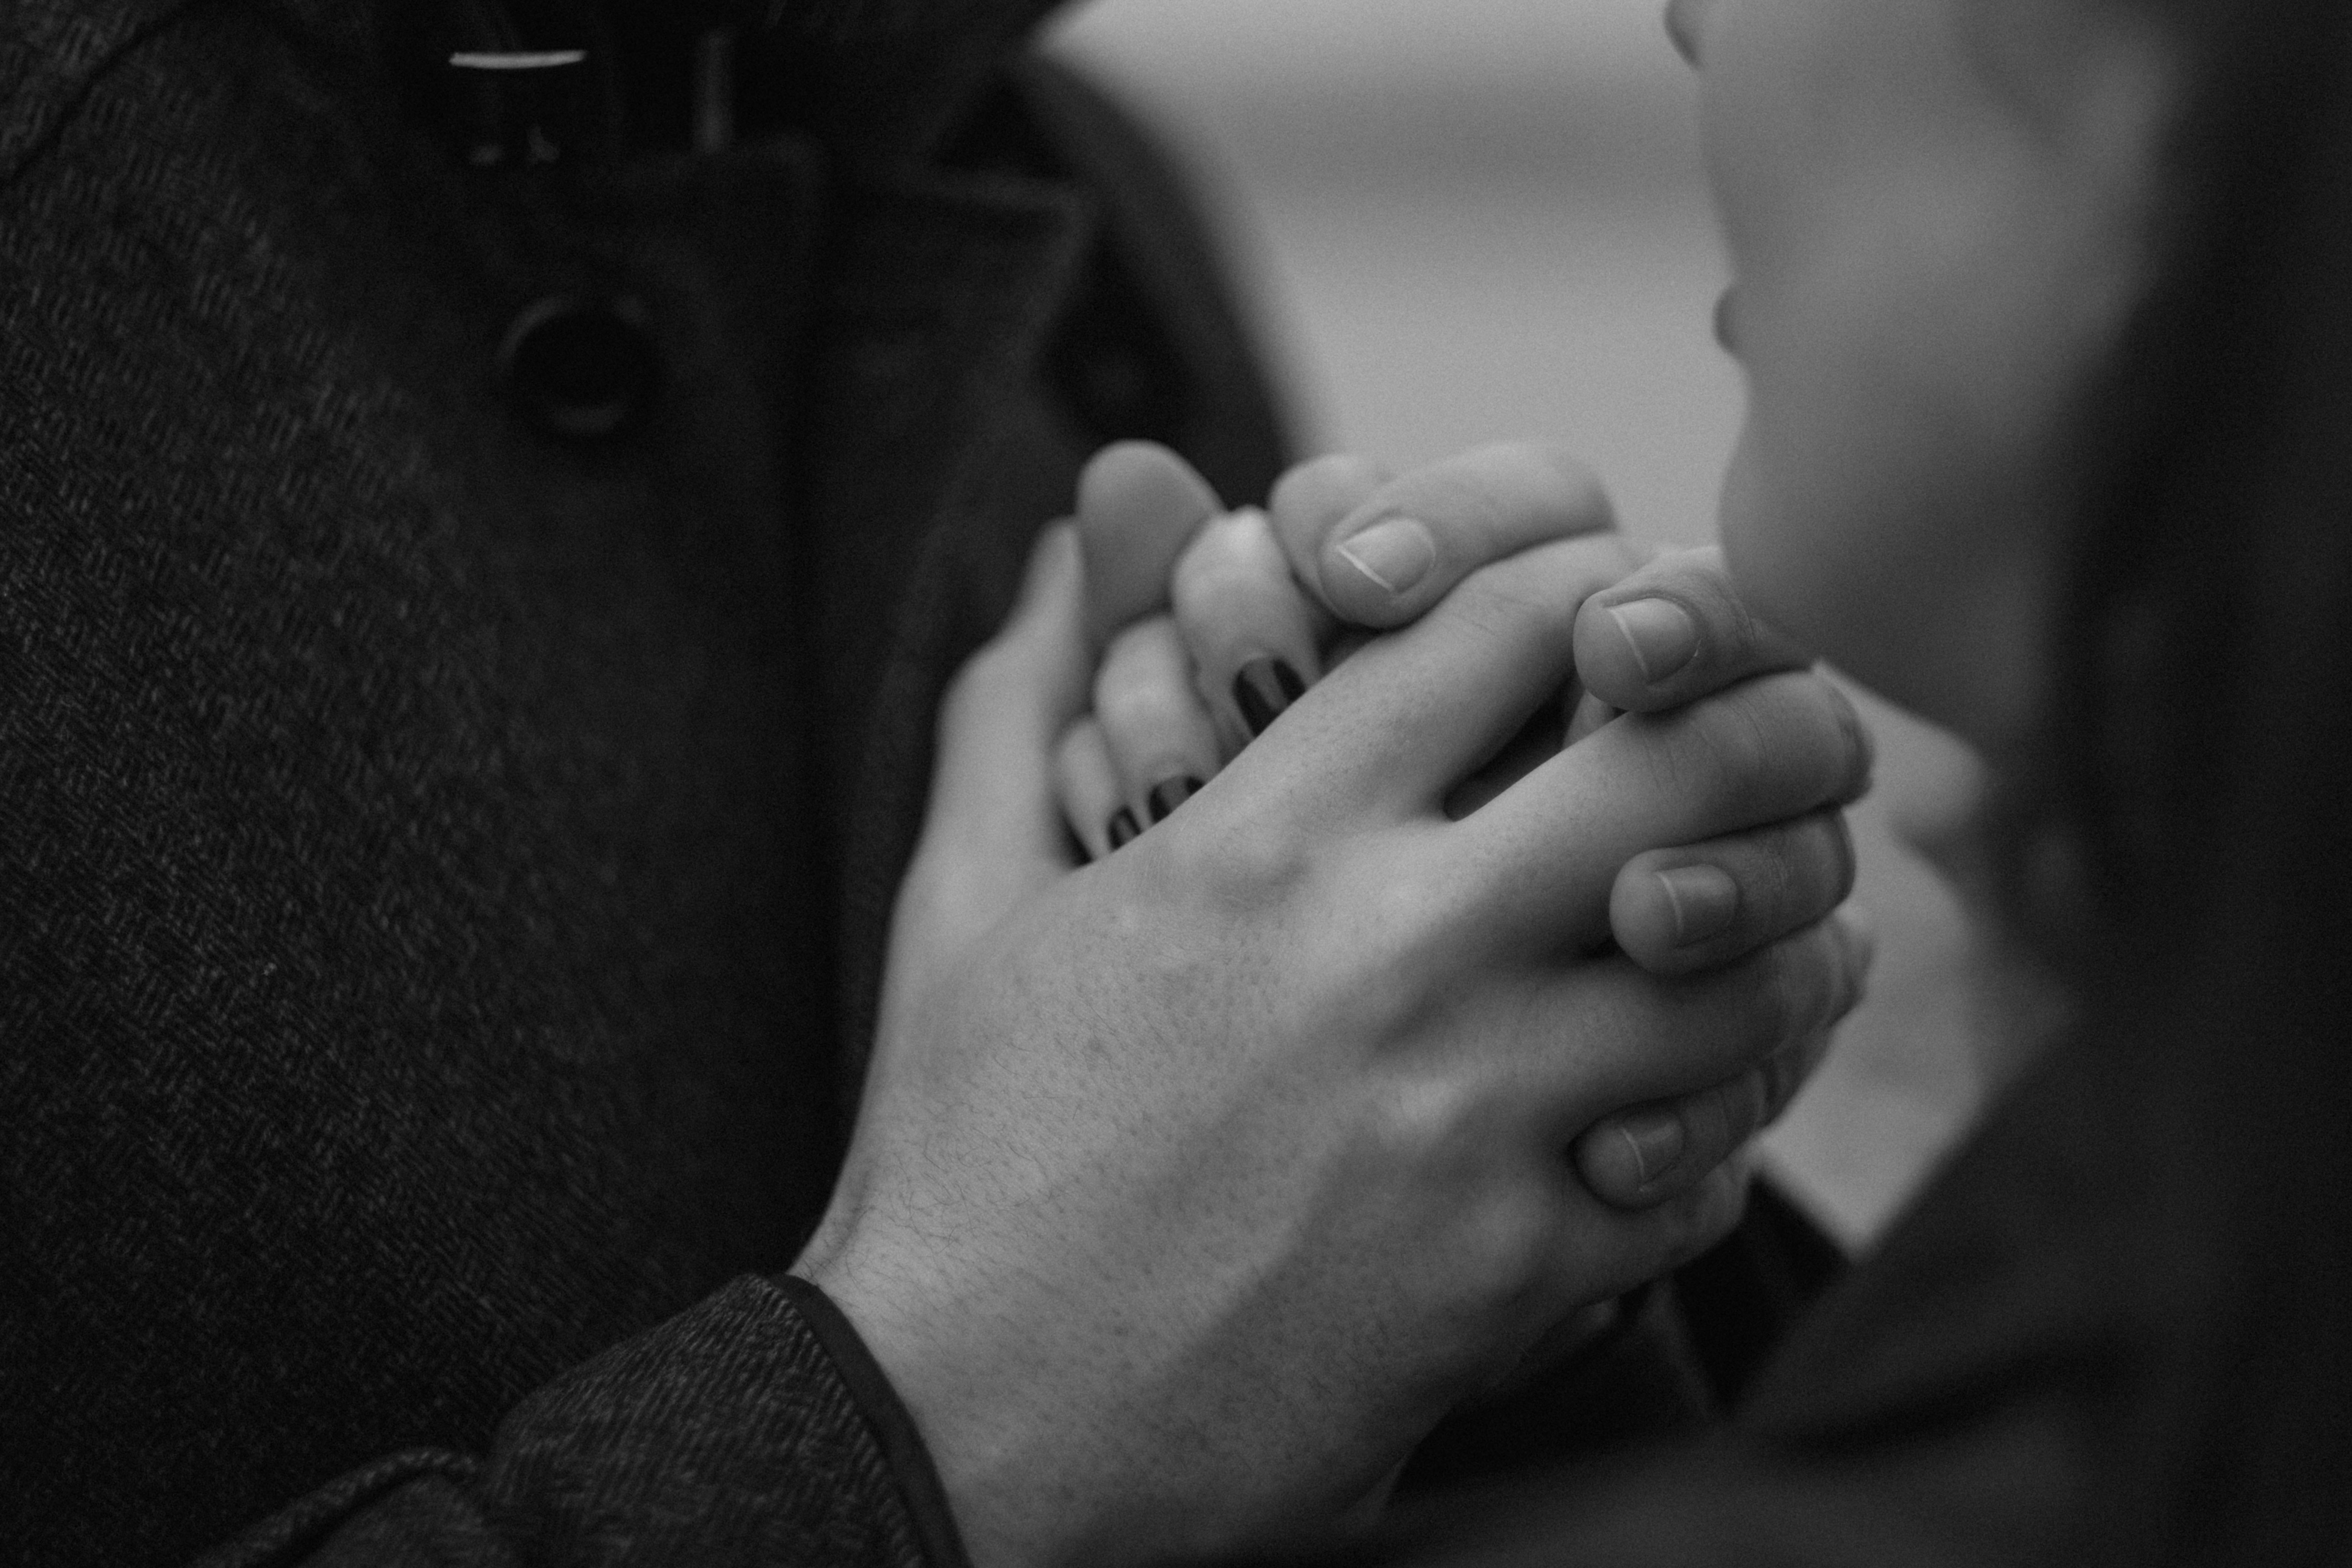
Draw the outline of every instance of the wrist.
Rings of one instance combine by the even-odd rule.
[[[788,1273],[773,1279],[820,1344],[865,1422],[908,1516],[927,1563],[935,1568],[971,1568],[972,1562],[960,1522],[949,1500],[934,1458],[910,1412],[865,1339],[823,1288],[801,1273]]]
[[[969,1563],[979,1568],[1116,1561],[1106,1552],[1119,1533],[1102,1528],[1106,1444],[1089,1436],[1085,1403],[1066,1389],[1066,1367],[1045,1364],[1041,1347],[1056,1338],[1051,1324],[1033,1321],[999,1331],[1003,1317],[933,1258],[877,1255],[853,1236],[820,1248],[813,1245],[790,1271],[828,1300],[888,1388],[920,1446]]]

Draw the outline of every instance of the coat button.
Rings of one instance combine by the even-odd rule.
[[[627,299],[593,300],[565,296],[541,299],[520,312],[508,330],[499,352],[499,373],[520,416],[547,435],[569,439],[597,440],[616,437],[644,415],[653,398],[660,367],[641,306]]]

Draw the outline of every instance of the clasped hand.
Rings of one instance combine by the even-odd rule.
[[[1839,807],[1866,784],[1870,750],[1845,700],[1738,609],[1708,557],[1643,558],[1612,533],[1590,481],[1546,453],[1496,447],[1396,481],[1328,459],[1286,479],[1265,521],[1301,600],[1198,594],[1213,498],[1162,452],[1127,447],[1097,459],[1073,529],[1044,536],[1008,626],[961,673],[945,704],[926,834],[899,895],[876,1051],[842,1186],[797,1270],[826,1289],[858,1328],[921,1426],[977,1563],[1107,1562],[1230,1544],[1268,1526],[1336,1513],[1370,1489],[1449,1406],[1500,1376],[1554,1323],[1696,1253],[1737,1221],[1744,1176],[1725,1156],[1783,1104],[1858,994],[1868,945],[1831,911],[1852,879]],[[1103,727],[1114,795],[1149,805],[1155,768],[1180,763],[1206,784],[1123,848],[1080,866],[1060,817],[1103,644],[1161,600],[1175,574],[1199,711]],[[1429,542],[1418,578],[1365,574],[1339,548],[1376,521],[1402,517]],[[1299,661],[1278,719],[1232,695],[1243,665],[1269,652]],[[1635,603],[1669,603],[1688,622],[1687,658],[1665,663]],[[1142,743],[1199,721],[1214,751],[1158,758]],[[1342,622],[1391,630],[1325,670]],[[1574,679],[1583,694],[1544,744],[1525,743]],[[1307,645],[1265,646],[1283,616]]]

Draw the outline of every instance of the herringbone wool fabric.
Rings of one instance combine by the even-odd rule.
[[[1120,119],[1058,71],[981,61],[960,142],[882,166],[747,98],[739,145],[698,158],[625,124],[614,154],[482,170],[435,112],[406,5],[12,0],[0,14],[0,1559],[48,1564],[182,1562],[328,1487],[269,1540],[383,1561],[912,1561],[921,1531],[803,1309],[756,1277],[788,1264],[828,1194],[871,1005],[889,898],[919,818],[936,691],[1007,604],[1031,532],[1068,506],[1077,463],[1102,439],[1147,434],[1177,443],[1236,494],[1263,494],[1284,456],[1270,402],[1177,187]],[[643,419],[608,440],[551,437],[518,411],[498,370],[509,325],[545,300],[627,300],[661,367]]]

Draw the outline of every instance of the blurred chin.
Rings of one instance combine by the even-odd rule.
[[[1988,598],[1974,574],[1904,552],[1901,524],[1875,516],[1870,528],[1856,526],[1853,498],[1792,489],[1754,459],[1746,434],[1727,470],[1720,521],[1724,563],[1745,605],[1759,617],[1884,700],[1959,734],[1987,754],[1999,754],[2028,710],[2039,640],[2009,598]]]

